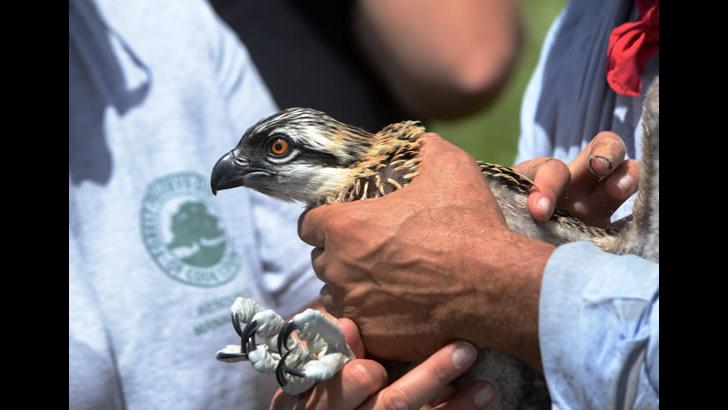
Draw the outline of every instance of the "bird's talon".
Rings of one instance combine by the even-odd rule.
[[[297,325],[293,321],[289,321],[280,331],[277,343],[278,352],[283,354],[283,346],[289,351],[287,341],[293,331],[297,330]]]
[[[241,349],[242,353],[247,354],[248,352],[248,345],[252,343],[253,347],[257,346],[256,345],[255,335],[255,331],[257,327],[257,321],[253,320],[248,323],[241,333]]]
[[[247,360],[247,354],[245,353],[236,353],[222,352],[218,352],[216,355],[216,359],[219,360],[223,361],[230,360]]]
[[[242,329],[241,331],[240,325],[239,314],[235,312],[234,311],[231,315],[232,323],[237,334],[242,338],[243,336]]]
[[[285,373],[299,377],[306,377],[303,369],[288,367],[285,363],[286,357],[293,351],[289,349],[281,358],[276,368],[276,378],[280,386],[283,387],[288,383],[285,377]]]
[[[283,355],[282,356],[277,366],[276,365],[276,370],[275,372],[277,381],[279,385],[279,386],[284,387],[287,383],[287,381],[284,376],[285,360],[290,353],[292,351],[289,351]],[[280,337],[279,340],[280,342]]]

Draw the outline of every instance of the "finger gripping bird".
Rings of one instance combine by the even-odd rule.
[[[282,200],[303,202],[312,207],[380,197],[405,188],[418,173],[420,138],[427,130],[417,121],[406,121],[390,125],[375,134],[340,122],[322,112],[307,108],[289,108],[262,120],[247,130],[236,147],[219,160],[212,171],[211,186],[213,192],[243,186]],[[485,181],[493,193],[511,230],[558,245],[579,240],[590,241],[608,252],[636,254],[659,263],[659,78],[649,87],[643,110],[643,153],[640,188],[631,220],[621,229],[603,229],[589,226],[559,208],[547,222],[538,222],[531,217],[527,207],[527,197],[534,183],[508,167],[478,161]],[[240,299],[232,307],[233,324],[241,339],[241,347],[229,346],[218,353],[218,359],[227,361],[250,360],[262,372],[275,372],[284,390],[293,395],[336,373],[352,355],[335,324],[318,313],[304,312],[286,325],[279,316],[269,313],[253,302]],[[483,348],[473,371],[475,378],[490,380],[499,390],[500,409],[548,408],[548,395],[543,379],[521,362],[507,354]],[[299,340],[305,339],[308,351],[290,336],[297,328]],[[266,331],[262,343],[255,346],[255,335]],[[316,372],[305,367],[309,361],[318,366]],[[328,355],[337,355],[335,359],[325,361]],[[243,312],[243,304],[249,305],[247,314]],[[241,329],[241,323],[246,323],[245,331]],[[314,333],[322,338],[314,340]]]

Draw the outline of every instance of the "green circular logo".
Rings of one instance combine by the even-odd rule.
[[[144,196],[141,209],[141,228],[142,238],[147,250],[156,263],[167,275],[176,280],[193,286],[208,287],[218,286],[231,280],[240,269],[240,263],[231,241],[222,225],[219,211],[212,199],[208,184],[204,177],[195,173],[186,172],[169,175],[156,179],[149,185]]]

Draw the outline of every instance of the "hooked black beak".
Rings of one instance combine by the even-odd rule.
[[[213,168],[211,176],[211,188],[213,195],[216,195],[217,191],[220,190],[232,188],[243,185],[241,167],[235,163],[232,152],[229,152],[219,159]]]
[[[213,195],[216,195],[217,191],[246,185],[246,181],[251,177],[263,174],[269,174],[269,172],[256,168],[250,167],[248,162],[239,158],[236,160],[232,151],[219,159],[213,168],[211,175],[211,188]]]
[[[229,152],[219,159],[213,168],[211,176],[211,189],[214,196],[218,190],[232,188],[240,185],[241,184],[232,185],[230,180],[234,180],[239,167],[234,163],[232,152]]]

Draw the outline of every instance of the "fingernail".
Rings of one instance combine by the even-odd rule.
[[[458,344],[454,351],[452,355],[452,359],[453,363],[458,369],[462,369],[466,368],[471,365],[474,361],[477,354],[475,350],[470,344],[462,342]]]
[[[625,175],[617,181],[617,187],[622,191],[625,196],[630,195],[634,192],[636,183],[635,178],[629,175]]]
[[[473,398],[474,403],[477,408],[483,408],[489,404],[493,399],[495,395],[495,390],[491,384],[486,384],[476,392]]]
[[[592,173],[596,176],[600,178],[607,175],[611,172],[612,168],[611,161],[604,157],[600,156],[596,156],[589,159],[589,168]]]
[[[585,216],[587,213],[587,208],[585,203],[581,201],[575,201],[572,206],[575,216],[580,217]]]
[[[543,196],[537,201],[537,205],[544,213],[546,215],[550,214],[551,210],[551,203],[550,199],[544,196]]]

